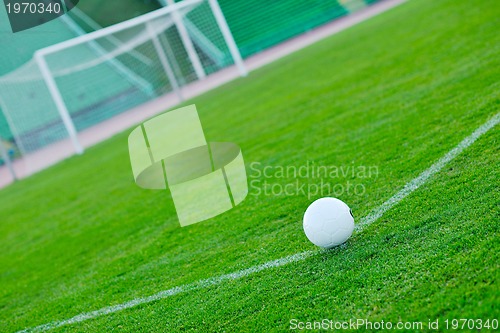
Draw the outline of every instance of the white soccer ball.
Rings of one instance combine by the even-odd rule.
[[[303,222],[304,231],[308,239],[315,245],[325,248],[331,248],[339,245],[343,243],[351,236],[354,229],[354,219],[350,208],[342,201],[338,199],[329,197],[325,197],[314,201],[307,209],[304,215]]]

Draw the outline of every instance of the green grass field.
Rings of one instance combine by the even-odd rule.
[[[327,182],[363,185],[364,194],[343,193],[338,197],[350,205],[358,222],[500,111],[500,36],[498,32],[500,9],[495,1],[415,0],[276,62],[209,93],[185,103],[197,105],[208,141],[232,141],[241,146],[250,180],[257,179],[249,166],[257,161],[263,166],[300,166],[309,163],[331,166],[377,166],[378,175],[367,178],[340,176]],[[231,273],[306,250],[316,250],[303,234],[301,216],[313,198],[302,195],[258,195],[253,187],[245,201],[232,210],[210,220],[180,229],[169,192],[140,190],[134,183],[128,158],[127,131],[30,178],[0,191],[0,332],[12,332],[60,320],[219,275]],[[354,234],[345,247],[319,252],[304,260],[174,296],[82,322],[53,329],[49,332],[256,332],[289,331],[290,319],[304,320],[366,318],[372,321],[418,321],[439,320],[443,332],[445,318],[499,319],[499,305],[500,135],[499,126],[489,131],[439,173],[362,232]],[[289,178],[272,178],[267,181],[282,185],[295,181]]]

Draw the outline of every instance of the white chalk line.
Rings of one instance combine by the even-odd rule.
[[[167,298],[175,295],[222,284],[224,282],[239,279],[270,268],[280,267],[295,262],[302,261],[316,254],[325,252],[317,249],[316,251],[311,250],[295,254],[271,261],[242,270],[228,274],[197,281],[193,283],[179,286],[166,290],[157,293],[147,297],[139,298],[120,304],[103,308],[95,311],[83,313],[68,319],[49,323],[19,331],[16,333],[28,333],[43,332],[63,326],[74,324],[106,315],[114,313],[140,305],[149,303]],[[364,228],[378,220],[386,212],[424,184],[434,175],[444,168],[444,166],[455,158],[484,134],[500,122],[500,112],[488,121],[475,130],[472,134],[467,137],[445,155],[414,179],[409,182],[397,193],[371,212],[358,223],[356,229],[357,233],[361,232]]]
[[[84,321],[120,311],[140,305],[149,303],[182,293],[217,285],[228,280],[235,280],[264,270],[270,268],[279,267],[294,262],[301,261],[319,252],[317,251],[306,251],[267,262],[266,263],[228,274],[202,280],[189,284],[183,285],[159,292],[153,295],[146,297],[134,299],[125,303],[120,304],[103,308],[95,311],[83,313],[68,319],[45,324],[31,328],[25,329],[16,333],[26,333],[43,332],[63,326],[79,323]]]
[[[475,130],[474,132],[463,140],[455,147],[445,155],[414,179],[407,183],[403,188],[361,220],[359,224],[358,223],[355,230],[360,231],[366,226],[369,225],[380,218],[383,214],[393,207],[407,196],[429,180],[429,178],[438,172],[443,169],[443,167],[460,154],[467,148],[473,144],[476,140],[500,122],[500,113],[497,113],[495,116]]]

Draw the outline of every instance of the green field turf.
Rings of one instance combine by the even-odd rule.
[[[391,197],[499,111],[500,99],[500,61],[499,8],[495,1],[415,0],[265,67],[185,104],[196,103],[208,141],[231,141],[241,146],[250,178],[257,179],[250,166],[257,161],[263,166],[300,166],[309,163],[331,166],[377,166],[378,175],[367,178],[341,176],[326,181],[364,185],[364,195],[344,193],[338,197],[350,205],[357,221]],[[30,178],[0,191],[0,332],[14,332],[157,293],[163,290],[244,269],[315,247],[303,235],[301,217],[309,203],[320,196],[263,196],[251,187],[247,199],[236,208],[210,220],[180,229],[169,193],[143,190],[135,186],[128,161],[127,131]],[[354,234],[345,247],[316,254],[304,260],[209,287],[191,291],[87,321],[50,330],[54,332],[255,332],[288,331],[291,319],[304,320],[366,318],[373,321],[422,321],[457,318],[488,319],[499,318],[499,240],[500,200],[499,189],[500,131],[497,125],[430,180],[362,232]],[[273,184],[287,184],[295,179],[267,179]]]

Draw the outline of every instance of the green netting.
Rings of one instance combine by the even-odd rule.
[[[291,0],[273,1],[258,0],[254,1],[243,1],[221,0],[220,4],[243,57],[249,56],[297,35],[312,29],[347,13],[347,11],[335,1],[314,0],[302,1]]]
[[[76,37],[77,35],[73,32],[60,20],[54,20],[42,25],[23,31],[16,33],[10,33],[11,29],[5,7],[0,3],[0,30],[6,33],[0,33],[0,45],[8,45],[7,49],[2,48],[0,59],[0,76],[8,73],[18,68],[30,60],[36,50]],[[0,137],[8,140],[12,140],[12,135],[4,115],[0,110]]]
[[[193,54],[189,55],[186,48],[187,40],[183,40],[176,23],[189,15],[189,23],[193,36],[193,45],[200,60],[203,73],[209,74],[232,64],[230,53],[207,2],[199,1],[184,2],[174,15],[168,8],[156,13],[156,17],[123,24],[121,28],[108,33],[92,35],[48,52],[44,50],[43,59],[77,131],[81,131],[166,93],[176,91],[178,87],[198,79],[192,64]],[[16,70],[0,77],[0,100],[19,150],[24,154],[38,150],[52,143],[68,138],[68,133],[49,90],[36,56]]]
[[[354,9],[360,9],[363,5],[372,3],[379,0],[345,0],[341,1],[333,0],[329,1],[319,0],[280,0],[276,1],[256,0],[252,1],[236,0],[218,0],[233,35],[243,57],[247,57],[322,25],[347,14]]]

